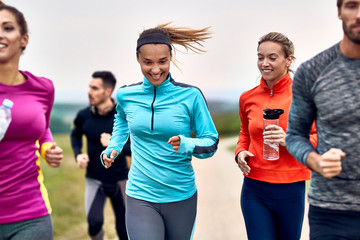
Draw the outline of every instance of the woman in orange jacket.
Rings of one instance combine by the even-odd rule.
[[[284,239],[288,240],[300,239],[305,205],[305,180],[309,180],[311,171],[293,158],[287,150],[285,140],[288,117],[292,96],[292,80],[290,76],[290,67],[294,57],[294,45],[287,37],[280,33],[272,32],[261,37],[258,43],[258,59],[257,64],[262,76],[259,86],[245,92],[240,96],[239,105],[239,113],[241,121],[241,129],[235,153],[237,164],[245,176],[241,194],[241,206],[249,240],[260,239],[274,240]],[[279,117],[279,125],[271,125],[263,128],[263,109],[281,109],[285,112]],[[267,160],[263,158],[263,142],[265,138],[269,143],[279,143],[279,160]],[[316,145],[316,130],[313,126],[311,141]]]

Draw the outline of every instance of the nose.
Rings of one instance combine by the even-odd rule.
[[[268,66],[269,64],[269,60],[266,58],[265,57],[263,61],[262,62],[263,67],[264,66]]]
[[[360,5],[357,9],[356,17],[358,22],[360,21]]]
[[[160,68],[157,64],[156,65],[155,64],[151,70],[152,72],[153,73],[155,74],[160,73]]]

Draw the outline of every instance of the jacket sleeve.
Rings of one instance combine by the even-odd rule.
[[[286,138],[287,148],[290,153],[300,162],[305,165],[307,157],[310,152],[316,152],[316,150],[312,143],[313,139],[309,138],[311,131],[316,115],[316,108],[311,96],[311,88],[309,82],[311,77],[306,75],[306,69],[304,69],[304,63],[298,69],[294,75],[293,88],[293,97],[290,109],[289,116],[287,134]]]
[[[179,154],[190,155],[194,156],[198,158],[208,158],[214,155],[216,151],[219,140],[217,131],[210,114],[208,109],[205,99],[200,91],[196,91],[196,96],[194,101],[192,117],[192,124],[191,128],[194,134],[195,134],[195,138],[187,137],[180,135],[180,145],[178,151]]]
[[[114,159],[120,154],[125,144],[127,143],[129,135],[129,130],[127,120],[121,104],[121,100],[118,99],[116,108],[117,114],[116,112],[114,122],[112,134],[108,147],[101,153],[100,158],[101,161],[104,167],[103,159],[102,161],[102,155],[106,153],[108,157],[110,154],[114,148],[118,153]]]
[[[241,122],[240,131],[236,148],[235,153],[235,161],[237,161],[236,158],[237,160],[236,156],[242,151],[247,150],[249,149],[250,141],[250,136],[248,128],[249,124],[244,105],[244,99],[243,95],[242,95],[239,100],[239,114]]]
[[[71,139],[71,143],[73,151],[75,156],[75,160],[76,160],[76,156],[82,152],[82,145],[83,143],[82,138],[83,134],[82,129],[82,122],[80,114],[80,112],[79,112],[76,117],[74,121],[74,126],[71,132],[71,136],[70,134]]]
[[[42,106],[45,108],[46,108],[45,117],[46,122],[45,131],[43,135],[39,138],[39,141],[40,147],[43,143],[48,142],[53,142],[53,137],[50,128],[50,122],[51,112],[53,107],[54,101],[54,87],[51,81],[50,80],[46,82],[47,86],[47,96],[46,106]]]

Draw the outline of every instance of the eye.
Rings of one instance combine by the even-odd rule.
[[[273,57],[271,57],[270,60],[272,61],[276,61],[277,58]]]
[[[258,60],[261,61],[265,58],[262,57],[258,57]]]
[[[355,9],[359,6],[358,5],[357,3],[353,3],[351,2],[347,4],[346,3],[345,7],[351,9]]]
[[[5,26],[4,29],[6,31],[11,31],[15,29],[13,26]]]

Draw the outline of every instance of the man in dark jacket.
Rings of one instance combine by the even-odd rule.
[[[127,239],[125,223],[125,189],[128,173],[128,167],[125,156],[130,154],[130,146],[129,141],[121,154],[113,164],[112,169],[105,169],[101,164],[100,155],[109,143],[113,127],[114,117],[116,113],[115,104],[111,96],[116,84],[116,80],[112,73],[107,71],[99,71],[92,74],[92,79],[89,84],[89,89],[88,93],[90,106],[79,111],[74,121],[74,127],[71,134],[71,142],[78,167],[86,170],[85,202],[85,206],[88,223],[88,229],[90,237],[95,240],[103,239],[104,232],[102,226],[104,221],[103,214],[106,198],[110,197],[116,220],[116,229],[120,240]],[[87,140],[87,153],[82,153],[83,135],[85,135]]]

